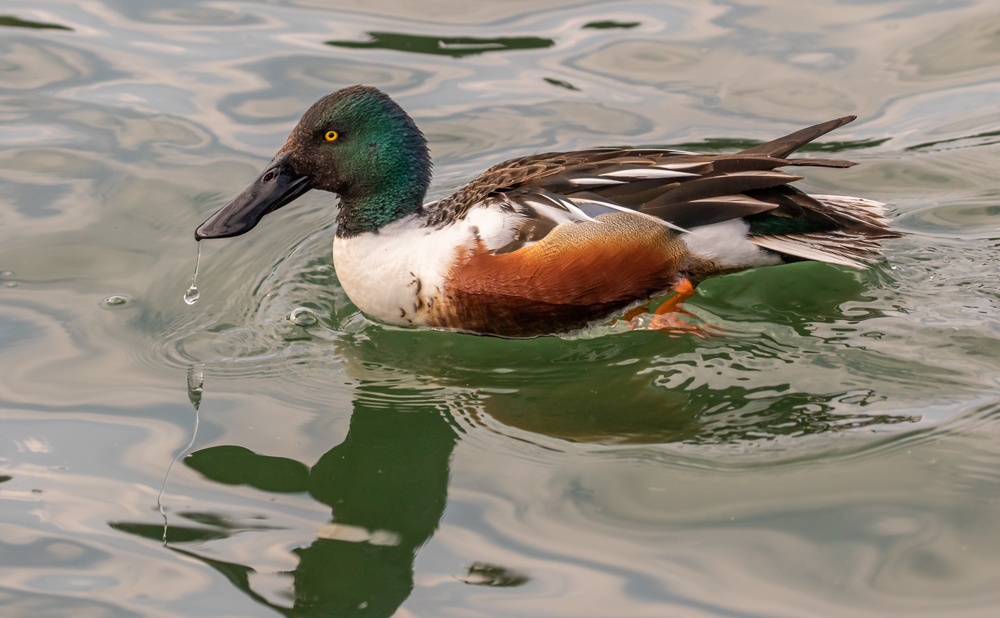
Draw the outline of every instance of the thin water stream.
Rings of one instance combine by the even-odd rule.
[[[202,245],[199,241],[197,244],[197,252],[195,268],[191,280],[190,284],[183,296],[184,302],[189,305],[193,305],[200,299],[200,292],[197,286],[197,280],[201,257],[201,249]]]

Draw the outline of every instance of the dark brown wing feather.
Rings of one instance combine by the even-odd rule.
[[[856,116],[850,115],[802,129],[793,133],[760,145],[744,150],[739,154],[746,155],[764,155],[779,158],[783,158],[794,152],[806,144],[831,131],[855,120]]]
[[[598,149],[564,153],[548,153],[514,159],[493,166],[455,194],[436,203],[425,212],[428,225],[444,225],[465,215],[469,209],[489,198],[504,196],[513,201],[540,199],[578,205],[586,213],[603,208],[631,209],[654,216],[686,229],[744,217],[751,225],[751,236],[772,239],[796,234],[798,245],[847,242],[846,254],[878,255],[869,240],[899,236],[888,229],[877,204],[863,200],[830,202],[811,197],[789,185],[803,177],[782,173],[775,168],[791,166],[851,167],[853,162],[831,159],[787,159],[789,155],[805,144],[855,119],[847,116],[806,128],[735,154],[707,155],[668,150],[644,149]],[[759,243],[770,248],[791,246],[773,239]],[[812,255],[824,247],[815,247],[798,252]],[[834,231],[843,233],[834,240],[822,234]]]

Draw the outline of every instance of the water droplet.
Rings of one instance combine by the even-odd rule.
[[[5,271],[0,271],[0,279],[12,279],[15,275],[14,271],[8,270],[3,270]]]
[[[203,393],[204,377],[203,364],[189,366],[187,378],[187,383],[189,399],[196,410],[199,408]]]
[[[187,305],[193,305],[200,299],[200,292],[197,286],[197,279],[201,255],[201,242],[198,243],[196,262],[194,273],[189,287],[186,291],[183,297],[184,301]]]
[[[300,307],[293,310],[289,315],[287,319],[294,324],[301,326],[310,326],[315,325],[318,321],[318,317],[309,309]]]
[[[102,299],[101,304],[102,308],[109,309],[115,309],[124,308],[133,305],[133,300],[130,296],[122,294],[120,295],[112,295]]]

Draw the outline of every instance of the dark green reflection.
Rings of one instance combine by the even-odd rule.
[[[865,427],[919,422],[920,416],[878,414],[865,408],[884,399],[872,390],[824,393],[794,392],[788,384],[771,384],[761,387],[740,387],[714,388],[707,386],[691,387],[677,391],[637,383],[634,391],[616,396],[606,390],[579,386],[582,377],[550,385],[550,395],[541,390],[515,397],[495,397],[485,402],[483,412],[505,425],[534,433],[580,442],[721,444],[760,443],[781,436],[804,436],[853,430]],[[674,375],[668,367],[651,380],[655,384],[669,379]],[[844,413],[844,404],[858,409],[856,413]]]
[[[579,89],[570,83],[559,79],[545,77],[544,80],[550,84],[563,88],[570,90],[579,91]]]
[[[584,25],[583,28],[588,29],[629,29],[637,27],[642,24],[639,22],[620,22],[609,20],[604,21],[598,21],[590,22]]]
[[[356,399],[350,430],[343,443],[327,452],[311,470],[309,490],[313,497],[331,507],[333,521],[395,536],[395,544],[361,543],[319,539],[309,547],[297,550],[300,561],[295,573],[296,615],[391,616],[408,596],[413,586],[413,560],[417,550],[432,536],[443,513],[446,501],[450,458],[457,436],[436,405],[423,406],[397,401],[388,406],[362,398]]]
[[[972,135],[934,141],[922,143],[904,148],[909,151],[930,148],[938,145],[973,139],[995,137],[1000,136],[1000,131],[989,131]],[[983,146],[998,143],[995,141],[988,141],[988,142],[974,144],[977,146]]]
[[[476,562],[469,566],[467,573],[461,580],[467,583],[493,587],[516,587],[528,582],[529,578],[525,575],[509,568],[480,562]]]
[[[62,25],[24,20],[18,18],[14,16],[4,15],[0,15],[0,26],[15,27],[35,29],[55,29],[60,30],[73,31],[73,29]]]
[[[310,469],[302,463],[287,458],[271,457],[256,454],[248,449],[237,446],[220,446],[195,452],[185,458],[185,464],[217,482],[234,485],[247,485],[266,491],[292,493],[306,491],[309,484]]]
[[[529,49],[548,48],[555,44],[554,40],[536,37],[501,37],[493,38],[425,36],[385,32],[368,32],[370,41],[326,41],[328,45],[350,48],[367,48],[388,49],[413,53],[451,56],[457,58],[491,52]]]
[[[224,484],[241,484],[271,492],[306,492],[331,508],[331,524],[321,529],[306,547],[294,550],[300,561],[292,573],[294,600],[291,608],[274,605],[250,587],[249,567],[200,556],[194,548],[173,548],[217,569],[252,598],[287,616],[386,617],[393,615],[413,589],[413,561],[417,551],[433,534],[445,509],[451,452],[458,437],[437,401],[429,400],[426,392],[368,384],[357,390],[349,431],[343,442],[329,450],[312,468],[291,459],[261,455],[239,446],[218,446],[200,450],[185,458],[185,463],[213,481]],[[182,515],[201,527],[170,525],[166,536],[169,544],[211,540],[244,530],[268,528],[235,523],[213,513],[187,513]],[[159,541],[164,528],[148,524],[114,523],[114,528]]]
[[[263,524],[248,524],[244,522],[236,522],[227,518],[214,513],[198,512],[185,512],[178,515],[183,518],[201,525],[199,526],[186,526],[171,524],[166,531],[166,543],[191,543],[202,542],[226,538],[237,532],[252,530],[267,530],[276,528]],[[164,540],[164,527],[159,524],[153,525],[122,522],[110,524],[112,528],[140,536],[160,541]]]

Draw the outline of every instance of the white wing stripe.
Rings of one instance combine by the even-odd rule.
[[[695,177],[700,175],[698,174],[655,167],[646,167],[637,169],[625,169],[601,174],[601,177],[637,179],[641,179]]]
[[[588,177],[580,177],[567,179],[572,185],[612,185],[623,184],[627,181],[613,179],[595,176],[590,176]]]

